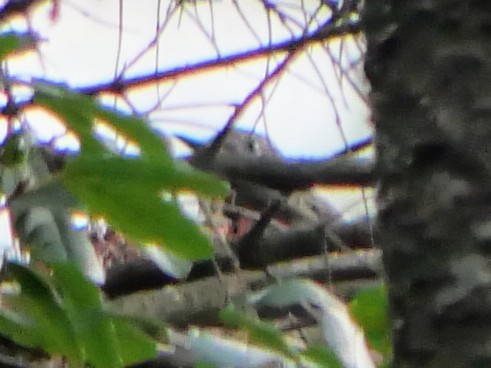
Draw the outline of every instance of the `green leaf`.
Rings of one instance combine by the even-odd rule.
[[[0,313],[0,330],[3,335],[7,336],[20,345],[31,348],[42,349],[53,355],[64,355],[68,360],[70,367],[83,367],[83,353],[76,343],[72,334],[70,334],[71,339],[65,340],[61,340],[66,336],[57,334],[56,328],[50,322],[47,317],[38,312],[32,312],[36,308],[30,300],[30,304],[24,303],[20,303],[18,299],[9,305],[10,308],[4,308]],[[25,309],[29,311],[29,316],[18,311],[21,309]],[[16,309],[16,313],[11,311],[12,307]]]
[[[37,42],[37,38],[34,34],[26,33],[19,33],[7,32],[9,33],[0,34],[0,60],[2,60],[8,55],[20,51],[33,48]]]
[[[213,364],[204,362],[199,362],[195,364],[192,366],[195,368],[215,368],[217,367]]]
[[[79,268],[87,278],[99,285],[103,284],[105,280],[105,272],[90,240],[86,229],[75,229],[72,223],[71,214],[66,210],[52,210],[53,217],[58,228],[61,240],[67,256],[67,261],[71,262]]]
[[[96,118],[104,121],[125,137],[138,145],[141,151],[142,157],[155,159],[172,166],[173,160],[164,141],[157,133],[153,132],[145,120],[133,116],[125,115],[120,112],[101,106],[90,96],[86,96],[56,85],[45,83],[36,83],[35,103],[45,107],[57,114],[80,138],[82,147],[82,154],[93,154],[100,155],[108,152],[104,146],[94,135],[94,129]]]
[[[225,196],[230,189],[224,182],[220,181],[213,176],[196,170],[184,162],[173,165],[169,165],[159,159],[151,159],[112,157],[92,157],[82,156],[67,163],[63,176],[66,181],[83,181],[92,180],[101,182],[103,181],[130,186],[134,188],[136,184],[146,190],[156,193],[164,190],[170,192],[182,190],[189,190],[203,195],[214,196]]]
[[[31,342],[44,349],[51,354],[61,354],[67,356],[71,361],[81,363],[83,354],[80,349],[68,318],[58,301],[59,297],[55,294],[49,285],[38,275],[26,267],[14,264],[9,264],[9,271],[13,277],[20,284],[21,290],[21,294],[10,299],[11,310],[15,312],[19,316],[24,316],[25,323],[19,325],[23,335],[28,338],[32,338]],[[4,312],[3,317],[8,317]],[[6,326],[5,318],[3,322]]]
[[[189,260],[207,259],[212,256],[212,247],[207,237],[200,231],[198,227],[184,216],[175,202],[171,201],[163,201],[157,194],[152,192],[145,184],[136,179],[133,185],[115,183],[113,179],[101,177],[97,180],[71,180],[69,176],[65,176],[66,186],[82,200],[89,208],[92,213],[104,216],[111,225],[125,233],[130,237],[148,243],[159,244],[177,255]]]
[[[115,227],[141,242],[161,244],[177,255],[190,260],[204,259],[212,257],[212,248],[208,240],[195,225],[182,215],[176,203],[168,201],[164,203],[159,197],[162,191],[171,192],[182,190],[192,190],[198,193],[211,196],[224,195],[228,190],[227,186],[209,175],[196,171],[186,164],[174,164],[162,139],[153,132],[143,120],[121,114],[98,105],[91,97],[78,94],[56,85],[40,82],[35,85],[35,103],[45,107],[57,114],[80,137],[82,148],[81,157],[69,164],[62,178],[65,185],[95,213],[103,216]],[[108,151],[100,141],[94,137],[93,127],[96,118],[102,119],[130,139],[134,140],[141,150],[141,157],[133,160],[116,157]]]
[[[156,344],[145,331],[151,333],[154,338],[165,337],[162,327],[146,321],[108,313],[104,310],[99,289],[85,279],[79,270],[70,263],[53,264],[53,275],[59,294],[55,293],[51,285],[40,276],[23,266],[11,265],[10,272],[21,288],[21,293],[2,297],[3,307],[0,311],[0,331],[23,346],[41,348],[54,355],[65,355],[71,367],[83,367],[88,362],[95,368],[113,367],[118,368],[144,360],[156,357]]]
[[[263,348],[271,349],[291,358],[295,359],[295,353],[289,346],[278,329],[273,325],[250,317],[234,308],[231,304],[220,311],[220,318],[226,325],[243,328],[248,332],[250,341]]]
[[[95,367],[106,368],[118,368],[123,366],[120,355],[115,329],[110,318],[102,309],[102,302],[99,290],[93,284],[86,280],[80,271],[73,265],[65,263],[61,263],[53,266],[55,280],[61,291],[63,296],[63,305],[74,327],[75,332],[78,338],[85,350],[87,360],[92,363]]]
[[[317,347],[313,346],[308,348],[301,353],[302,357],[313,363],[318,367],[327,368],[342,368],[342,366],[335,354],[335,353],[321,346]]]
[[[21,212],[17,210],[12,211],[15,221],[15,226],[17,233],[21,240],[30,246],[31,251],[31,255],[34,260],[51,263],[52,262],[59,262],[67,260],[67,253],[56,221],[52,213],[48,208],[34,206],[30,209],[27,209]]]
[[[79,207],[79,203],[74,195],[68,192],[64,186],[58,181],[50,181],[38,187],[16,196],[8,202],[14,219],[17,233],[22,240],[31,247],[31,255],[33,259],[49,263],[67,261],[75,262],[85,274],[98,284],[104,283],[104,272],[96,255],[95,251],[86,231],[73,228],[69,208]]]
[[[372,347],[387,357],[391,350],[390,342],[390,338],[388,326],[388,303],[386,286],[382,286],[367,290],[363,290],[357,293],[350,303],[350,307],[352,315],[358,322],[363,329],[367,339]]]
[[[176,162],[175,174],[173,175],[174,185],[176,189],[185,190],[187,189],[199,194],[216,197],[223,197],[230,193],[230,187],[227,183],[217,179],[215,176],[196,170],[185,162]]]
[[[103,120],[125,136],[138,144],[141,150],[142,156],[148,158],[152,158],[164,163],[171,165],[173,161],[167,148],[162,138],[156,133],[151,130],[147,123],[143,119],[132,116],[125,115],[105,107],[97,106],[97,117]]]
[[[14,196],[9,199],[9,207],[14,211],[20,214],[34,207],[45,207],[51,210],[56,210],[80,207],[76,197],[72,193],[68,192],[59,180],[50,180],[34,188]]]
[[[93,128],[95,116],[95,104],[92,98],[82,95],[68,92],[66,89],[46,84],[36,84],[35,104],[46,107],[53,112],[70,127],[79,138],[81,143],[82,150],[82,154],[104,155],[107,151],[103,144],[99,140],[94,137]]]
[[[13,52],[17,50],[20,46],[21,45],[21,41],[19,37],[15,34],[11,33],[7,34],[0,35],[0,60],[3,60],[8,54]]]
[[[3,308],[0,314],[0,330],[2,335],[11,337],[10,338],[15,342],[20,345],[27,347],[34,348],[42,346],[41,342],[42,340],[42,335],[39,335],[39,330],[31,328],[30,324],[31,322],[24,316],[9,310],[9,308]]]
[[[9,272],[20,285],[22,291],[22,295],[35,299],[41,307],[45,309],[47,313],[52,314],[62,311],[57,299],[57,297],[47,282],[45,282],[41,276],[35,273],[35,272],[24,266],[13,263],[10,263],[8,267]]]
[[[156,343],[147,335],[143,331],[138,329],[128,318],[112,316],[111,320],[115,328],[119,348],[121,353],[121,357],[124,365],[125,366],[149,359],[155,358],[157,354]]]
[[[8,134],[0,148],[0,164],[1,164],[7,167],[15,166],[24,162],[27,156],[28,150],[27,145],[25,141],[25,134],[22,132]]]

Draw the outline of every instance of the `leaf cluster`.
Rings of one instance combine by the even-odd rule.
[[[0,331],[20,345],[32,348],[40,348],[52,355],[65,357],[71,367],[84,367],[88,361],[95,367],[121,367],[154,357],[156,353],[156,342],[133,323],[130,319],[109,313],[104,308],[100,293],[97,287],[87,280],[75,266],[67,263],[52,265],[52,276],[49,281],[40,274],[22,265],[9,264],[9,274],[21,289],[17,293],[2,296],[3,307],[0,313]]]

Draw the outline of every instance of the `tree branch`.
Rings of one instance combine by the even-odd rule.
[[[10,17],[19,14],[24,14],[28,11],[30,7],[36,4],[41,2],[41,0],[9,0],[0,10],[0,22],[7,20]]]
[[[313,43],[323,41],[333,37],[349,34],[355,34],[359,32],[360,28],[358,24],[345,23],[345,24],[329,27],[325,27],[309,35],[303,36],[296,39],[283,41],[269,46],[235,54],[216,59],[208,60],[175,68],[155,73],[151,75],[144,75],[131,78],[122,78],[107,83],[80,88],[76,91],[83,94],[94,95],[104,92],[116,93],[118,94],[132,87],[140,87],[163,80],[170,80],[183,78],[241,62],[249,61],[257,58],[266,57],[272,54],[280,52],[289,52],[309,46]]]
[[[337,250],[337,244],[330,243],[319,223],[312,223],[292,227],[280,232],[271,225],[263,236],[255,239],[247,236],[239,241],[234,250],[238,253],[240,267],[251,270],[263,269],[276,262],[284,261],[295,262],[294,259],[309,256],[316,256],[322,254],[326,249]],[[106,281],[102,289],[108,298],[114,298],[141,290],[153,289],[171,284],[176,284],[178,280],[164,274],[155,263],[148,259],[138,259],[124,264],[111,267],[107,272]],[[354,248],[370,248],[370,230],[367,219],[362,219],[357,222],[341,223],[331,226],[330,231],[338,237],[342,243]],[[216,271],[211,261],[203,261],[195,264],[188,278],[194,280],[214,275]],[[224,272],[232,272],[231,261],[226,254],[216,254],[216,262]]]
[[[177,325],[184,324],[216,321],[218,311],[225,306],[230,299],[241,299],[244,293],[250,290],[257,290],[271,283],[273,280],[268,274],[277,278],[290,277],[307,277],[325,281],[328,275],[332,281],[373,277],[380,274],[381,267],[380,252],[376,250],[369,250],[336,255],[310,257],[286,263],[268,266],[266,271],[242,271],[238,274],[228,274],[221,278],[211,277],[179,285],[171,285],[158,290],[144,291],[121,297],[108,302],[110,308],[124,314],[135,315],[157,321],[163,321]]]
[[[287,193],[298,190],[305,190],[316,184],[335,185],[351,185],[360,186],[374,184],[374,161],[370,159],[344,157],[322,160],[306,160],[288,161],[278,157],[272,157],[268,155],[253,155],[242,153],[231,155],[226,152],[220,152],[212,162],[190,161],[197,168],[217,174],[232,182],[238,180],[244,180]]]

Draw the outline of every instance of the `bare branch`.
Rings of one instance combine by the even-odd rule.
[[[215,158],[213,162],[202,163],[198,161],[197,168],[216,173],[232,182],[236,180],[245,180],[287,193],[296,190],[304,190],[316,184],[335,185],[371,185],[374,180],[374,163],[372,159],[354,158],[348,156],[323,160],[304,160],[288,161],[281,158],[264,155],[258,156],[243,154],[235,155],[225,152],[220,152]],[[191,161],[192,165],[196,163]]]
[[[25,14],[32,6],[42,2],[44,0],[9,0],[0,10],[0,22],[6,20],[10,17],[19,14]]]
[[[78,92],[90,95],[94,95],[105,92],[119,93],[129,88],[142,86],[164,80],[169,80],[186,77],[219,68],[236,63],[248,61],[258,58],[265,57],[275,53],[293,51],[308,46],[313,43],[325,40],[332,37],[345,35],[346,34],[358,33],[360,28],[358,25],[348,23],[336,27],[324,28],[318,32],[297,39],[289,40],[245,52],[234,54],[218,59],[213,59],[179,67],[173,69],[132,78],[123,78],[104,84],[94,85],[78,89]]]
[[[248,290],[256,290],[265,286],[274,281],[267,275],[295,277],[316,275],[322,278],[325,273],[326,262],[324,256],[318,256],[279,265],[269,266],[267,272],[259,271],[242,271],[240,279],[235,275],[226,275],[224,279],[225,285],[215,277],[211,277],[180,285],[173,285],[157,290],[139,292],[113,300],[109,302],[110,307],[120,313],[135,315],[157,321],[163,321],[176,324],[184,324],[202,322],[216,322],[217,312],[226,305],[228,293],[233,297],[238,297],[243,293],[244,289],[242,282],[246,282]],[[328,264],[333,280],[345,280],[372,277],[380,273],[381,266],[380,252],[375,250],[368,250],[339,255],[329,255]]]
[[[235,108],[233,113],[229,118],[222,130],[218,133],[210,145],[199,151],[192,158],[193,165],[200,166],[200,163],[207,165],[213,161],[216,155],[222,146],[227,136],[232,129],[234,124],[256,97],[258,97],[266,87],[270,83],[278,78],[285,69],[289,62],[294,58],[295,52],[290,52],[282,62],[270,73],[264,78],[261,81],[255,89],[249,93],[240,105]]]

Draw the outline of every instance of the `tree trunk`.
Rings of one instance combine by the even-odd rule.
[[[382,249],[389,291],[391,322],[394,351],[394,367],[491,367],[491,131],[491,0],[366,0],[363,20],[368,42],[366,73],[372,85],[371,99],[376,127],[377,171],[379,181],[377,242]]]

